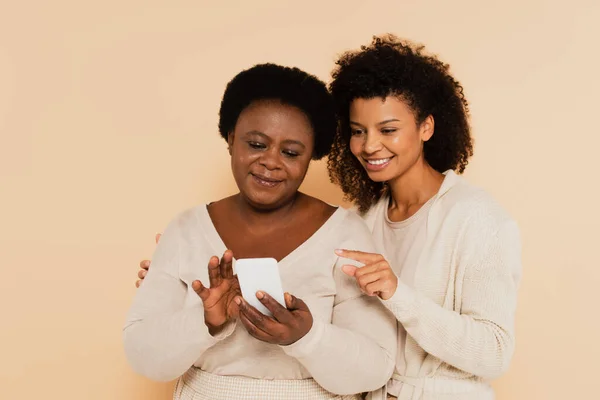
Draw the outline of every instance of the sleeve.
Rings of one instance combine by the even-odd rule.
[[[220,340],[230,335],[235,327],[233,323],[215,337],[211,336],[204,322],[202,302],[199,301],[190,306],[184,306],[188,286],[179,279],[179,272],[182,216],[168,226],[161,238],[153,256],[151,268],[135,296],[127,317],[123,333],[124,347],[127,358],[133,369],[140,374],[157,381],[169,381],[177,378],[187,371],[200,356],[205,351]]]
[[[341,271],[341,266],[346,264],[361,265],[352,260],[337,258],[333,273],[337,289],[335,298],[331,324],[315,321],[311,330],[308,334],[294,344],[282,347],[287,354],[298,359],[320,385],[328,391],[341,395],[373,391],[385,385],[391,376],[395,366],[397,343],[397,324],[393,315],[381,305],[380,301],[376,298],[363,295],[354,280]],[[372,237],[364,224],[361,220],[358,232],[351,241],[339,244],[341,248],[352,248],[373,252]]]
[[[465,270],[462,283],[461,308],[459,312],[446,309],[401,282],[392,298],[382,302],[396,317],[413,339],[428,353],[457,368],[485,379],[497,378],[507,370],[514,351],[514,325],[517,297],[517,291],[521,273],[521,248],[519,232],[515,221],[507,221],[495,230],[490,229],[482,224],[472,226],[465,236],[466,248],[460,249],[458,270]]]

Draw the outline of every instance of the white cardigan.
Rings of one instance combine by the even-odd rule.
[[[417,254],[418,263],[412,286],[400,281],[393,298],[382,302],[394,315],[407,332],[406,346],[398,351],[403,352],[407,372],[402,376],[396,373],[393,379],[402,383],[399,399],[423,400],[432,399],[494,399],[493,391],[487,382],[507,370],[515,348],[514,325],[518,286],[521,274],[521,249],[519,232],[515,221],[484,191],[471,185],[452,171],[448,171],[440,189],[427,213],[426,238],[421,254]],[[389,198],[383,198],[363,217],[372,231],[375,223],[383,223],[382,215],[387,212]],[[386,258],[398,276],[402,267],[392,259]],[[393,248],[379,248],[383,254],[394,254]]]

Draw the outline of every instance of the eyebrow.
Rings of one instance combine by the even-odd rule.
[[[265,139],[266,140],[271,141],[271,138],[267,135],[259,131],[253,130],[246,132],[246,135],[254,135],[259,136]],[[303,149],[306,148],[305,144],[299,141],[290,139],[288,139],[283,141],[283,143],[288,144],[294,144],[302,147]]]
[[[396,119],[388,119],[377,123],[377,125],[383,125],[392,122],[401,122],[400,120]],[[350,121],[350,124],[353,125],[363,126],[363,125],[359,123],[354,121]]]

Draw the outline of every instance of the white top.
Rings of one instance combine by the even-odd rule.
[[[402,399],[437,399],[444,392],[444,399],[492,399],[494,394],[486,381],[500,375],[508,368],[514,349],[514,327],[517,289],[521,274],[521,249],[519,232],[516,224],[500,206],[485,192],[469,184],[452,171],[448,171],[439,192],[418,212],[406,221],[392,224],[387,217],[389,197],[381,199],[364,217],[371,230],[381,253],[385,256],[399,278],[399,284],[393,298],[381,302],[393,312],[399,323],[398,337],[399,347],[395,376],[388,384],[388,392]]]
[[[328,391],[338,394],[351,394],[374,390],[384,385],[393,372],[396,349],[396,321],[377,299],[362,295],[355,282],[341,271],[341,265],[355,263],[350,260],[338,258],[333,251],[337,248],[352,248],[371,252],[375,250],[371,235],[364,222],[355,214],[340,207],[316,233],[279,263],[283,289],[304,300],[313,314],[314,325],[307,335],[292,345],[282,346],[265,343],[250,336],[241,323],[234,323],[216,337],[211,336],[203,320],[202,302],[190,285],[197,278],[208,285],[207,262],[212,255],[221,256],[226,249],[213,224],[205,206],[199,206],[181,214],[166,228],[153,256],[152,267],[136,294],[124,330],[125,351],[129,361],[136,372],[155,380],[171,380],[183,375],[192,365],[214,374],[243,376],[264,379],[313,379]]]

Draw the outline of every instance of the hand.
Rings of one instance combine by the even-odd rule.
[[[139,280],[136,281],[136,288],[140,288],[139,287],[144,279],[150,266],[150,260],[142,260],[140,263],[140,271],[138,272],[138,276]],[[155,237],[155,242],[157,245],[159,240],[161,236],[159,232]]]
[[[382,255],[378,254],[361,252],[362,251],[336,250],[336,254],[342,257],[354,260],[366,264],[362,267],[357,267],[353,265],[346,265],[342,266],[342,271],[348,275],[355,278],[362,292],[370,296],[378,295],[382,300],[387,300],[392,297],[396,290],[398,285],[398,278],[391,268],[389,264]]]
[[[220,332],[228,322],[237,317],[238,313],[238,306],[234,300],[237,296],[241,296],[240,286],[236,275],[234,275],[232,265],[233,254],[230,250],[226,250],[221,259],[215,256],[211,257],[208,264],[208,270],[210,287],[206,288],[199,279],[192,282],[192,288],[203,301],[205,323],[209,330],[209,333],[214,336]]]
[[[249,304],[241,297],[236,297],[236,302],[239,306],[239,318],[250,335],[264,342],[281,345],[290,345],[305,336],[312,329],[313,318],[308,306],[301,300],[286,292],[284,296],[287,309],[281,305],[269,295],[263,292],[257,292],[256,296],[261,302],[273,315],[273,317],[266,316]]]

